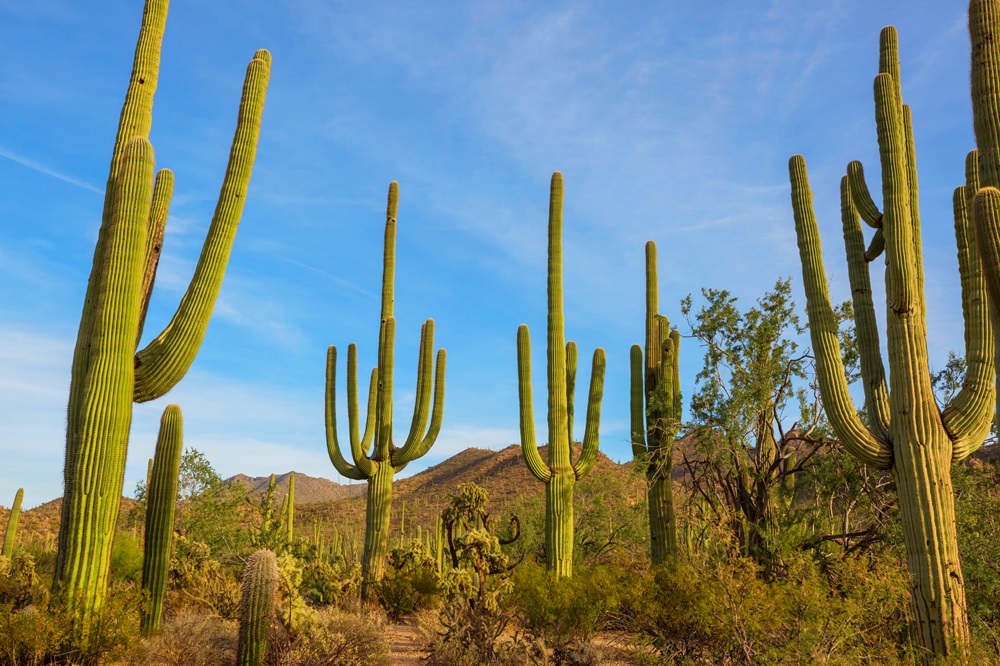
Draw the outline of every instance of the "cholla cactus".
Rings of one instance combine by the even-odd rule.
[[[263,663],[266,650],[266,639],[270,623],[275,614],[277,589],[279,575],[277,559],[274,553],[268,550],[258,550],[250,557],[243,574],[239,618],[240,622],[237,651],[237,666],[258,666]]]
[[[173,186],[173,174],[167,169],[154,174],[153,148],[148,142],[168,0],[147,0],[130,80],[113,150],[102,219],[73,358],[69,400],[63,500],[54,586],[66,595],[66,600],[85,617],[101,604],[105,593],[113,538],[122,490],[133,401],[144,402],[163,396],[184,376],[198,352],[217,297],[242,210],[253,165],[272,57],[265,49],[257,52],[248,66],[234,139],[216,210],[191,283],[170,323],[145,349],[137,351],[157,267]]]
[[[362,597],[366,599],[370,583],[383,577],[388,546],[393,476],[409,463],[425,454],[437,439],[443,416],[446,354],[444,348],[437,351],[436,371],[433,367],[434,321],[430,318],[422,325],[418,367],[415,406],[410,429],[402,448],[397,448],[393,440],[393,386],[395,319],[393,315],[396,225],[398,201],[398,183],[392,182],[389,188],[385,228],[380,332],[378,346],[378,366],[372,370],[364,435],[360,432],[357,380],[357,348],[353,343],[348,346],[347,375],[347,392],[350,448],[354,464],[348,463],[341,451],[337,436],[335,393],[337,351],[335,345],[328,348],[326,382],[326,429],[328,453],[333,464],[340,474],[351,479],[368,481],[365,543],[364,547]],[[431,408],[433,387],[433,415]]]
[[[598,348],[594,352],[584,440],[581,455],[575,463],[571,460],[574,391],[577,365],[577,348],[574,342],[565,343],[562,279],[562,228],[563,182],[561,173],[555,172],[551,178],[548,235],[548,328],[547,365],[548,387],[548,465],[540,458],[535,437],[530,364],[530,339],[528,327],[522,323],[517,335],[520,421],[523,454],[527,465],[534,476],[546,484],[546,548],[547,568],[561,577],[572,576],[574,534],[573,509],[573,492],[576,481],[585,477],[596,462],[599,445],[599,427],[605,365],[604,349]]]
[[[897,486],[912,589],[917,634],[926,650],[937,655],[964,655],[970,646],[964,587],[958,552],[951,468],[981,445],[988,432],[995,402],[994,337],[987,310],[984,280],[969,217],[971,198],[978,188],[979,175],[974,154],[967,162],[966,187],[957,189],[953,199],[965,325],[967,372],[962,390],[942,413],[937,405],[931,387],[926,344],[926,315],[914,143],[910,109],[901,100],[897,36],[894,27],[882,30],[879,74],[875,79],[876,119],[882,171],[883,211],[879,211],[869,194],[860,163],[852,163],[841,183],[841,208],[869,424],[861,420],[852,404],[842,366],[835,319],[830,303],[817,226],[803,157],[794,155],[789,164],[792,198],[817,375],[827,416],[842,445],[861,461],[892,472]],[[886,384],[870,291],[867,265],[884,251],[886,255],[887,337],[891,392]],[[876,230],[871,246],[865,252],[859,217]],[[1000,88],[994,66],[990,94]]]

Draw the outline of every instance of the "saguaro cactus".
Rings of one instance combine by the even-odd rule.
[[[651,240],[646,243],[646,331],[645,364],[641,345],[633,345],[630,352],[631,370],[631,428],[634,459],[646,467],[651,561],[656,566],[676,559],[676,533],[671,474],[674,439],[679,431],[681,416],[681,396],[678,364],[680,333],[671,327],[668,318],[658,313],[658,293],[655,243]]]
[[[183,447],[183,422],[180,407],[169,404],[162,415],[150,480],[147,490],[142,586],[147,595],[147,603],[141,619],[142,634],[148,635],[156,631],[161,618],[172,544],[174,516],[178,489],[179,470]]]
[[[239,629],[237,651],[237,666],[258,666],[263,663],[266,652],[266,641],[269,625],[275,613],[277,588],[279,577],[276,554],[268,550],[257,550],[249,559],[243,574],[240,606],[239,611]]]
[[[852,162],[841,184],[842,215],[869,424],[863,423],[852,405],[843,370],[804,159],[795,155],[790,162],[793,207],[808,304],[809,323],[820,388],[828,418],[843,446],[861,461],[893,472],[899,497],[918,634],[925,649],[936,655],[962,655],[968,651],[969,637],[964,588],[957,546],[951,468],[981,445],[988,432],[995,401],[994,341],[987,310],[985,286],[968,213],[972,195],[979,187],[974,153],[967,162],[966,187],[955,190],[954,203],[968,367],[963,389],[942,413],[932,393],[928,364],[915,155],[910,110],[901,101],[896,29],[889,27],[882,31],[880,68],[874,84],[884,210],[880,212],[869,195],[860,163]],[[887,390],[870,292],[867,264],[884,251],[886,255],[887,341],[892,391]],[[866,254],[858,215],[877,231]]]
[[[87,615],[102,602],[106,586],[113,534],[120,501],[133,401],[142,402],[161,397],[183,377],[197,353],[217,297],[245,198],[254,158],[270,68],[270,53],[260,49],[248,65],[234,139],[216,210],[191,283],[170,323],[145,349],[136,352],[154,279],[173,185],[173,173],[161,169],[153,181],[153,151],[148,139],[168,0],[147,0],[130,80],[114,146],[101,224],[74,354],[69,398],[64,490],[55,583],[73,605]]]
[[[360,434],[357,379],[357,348],[353,342],[348,346],[347,392],[350,448],[354,464],[348,463],[341,452],[337,436],[335,388],[337,350],[334,345],[328,348],[326,378],[326,430],[328,454],[339,474],[352,479],[368,481],[365,542],[362,569],[362,596],[366,597],[370,582],[382,578],[388,546],[392,485],[394,474],[429,450],[437,438],[443,417],[446,351],[441,349],[437,351],[436,370],[432,367],[434,320],[429,318],[422,326],[419,353],[415,405],[410,429],[402,448],[395,447],[392,434],[392,404],[395,322],[393,314],[396,224],[398,201],[398,185],[394,180],[389,187],[385,228],[380,331],[378,347],[378,366],[372,370],[364,435]],[[431,407],[433,387],[433,414]]]
[[[582,452],[575,464],[571,459],[571,447],[577,362],[577,348],[574,342],[565,342],[562,278],[562,229],[563,183],[562,174],[556,171],[551,178],[548,230],[548,334],[547,339],[548,417],[548,465],[541,459],[535,436],[531,380],[530,339],[528,327],[523,324],[519,327],[517,338],[521,438],[524,458],[532,474],[546,485],[546,546],[547,568],[560,577],[570,577],[572,573],[574,537],[573,506],[573,492],[576,481],[585,477],[595,464],[599,446],[599,427],[605,365],[605,351],[598,347],[594,353]]]
[[[9,557],[12,555],[16,539],[16,535],[24,492],[23,488],[19,488],[16,493],[6,527],[2,552],[2,556]]]

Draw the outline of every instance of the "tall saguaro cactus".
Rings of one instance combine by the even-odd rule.
[[[255,154],[272,58],[266,50],[259,50],[248,65],[230,157],[214,216],[192,280],[171,322],[147,347],[136,353],[154,280],[173,186],[173,173],[162,169],[153,177],[153,150],[148,140],[168,0],[147,0],[130,80],[113,150],[102,219],[73,359],[69,399],[64,485],[55,585],[84,616],[101,604],[106,587],[113,535],[120,501],[133,402],[144,402],[162,396],[183,377],[197,353],[218,294],[245,199]]]
[[[883,211],[879,211],[869,194],[860,163],[852,162],[841,184],[841,208],[869,424],[863,423],[851,403],[842,363],[804,159],[795,155],[790,161],[792,199],[820,389],[828,418],[843,446],[863,462],[891,471],[895,478],[902,517],[918,637],[930,654],[962,655],[968,652],[969,638],[964,586],[957,545],[951,466],[979,448],[988,433],[995,400],[994,339],[988,315],[984,280],[969,217],[970,202],[979,182],[974,153],[967,162],[966,187],[957,189],[953,200],[961,282],[968,370],[962,390],[943,413],[937,406],[931,387],[928,363],[915,154],[910,109],[901,102],[896,30],[889,26],[882,31],[880,65],[874,88],[882,179]],[[884,251],[886,255],[887,338],[891,391],[887,389],[871,298],[867,265]],[[867,253],[864,248],[859,216],[877,231]]]
[[[11,557],[16,539],[16,535],[24,492],[23,488],[19,488],[16,493],[7,524],[1,554],[6,557]]]
[[[443,416],[446,351],[439,348],[434,368],[434,319],[429,319],[422,325],[419,354],[415,404],[410,430],[402,447],[398,449],[393,441],[393,384],[395,320],[393,315],[396,225],[398,201],[398,185],[394,180],[389,187],[385,228],[381,312],[378,348],[378,365],[371,373],[366,422],[362,437],[358,409],[357,364],[357,346],[352,342],[348,348],[347,373],[347,393],[350,448],[354,464],[348,463],[341,452],[337,436],[335,389],[337,351],[335,345],[328,348],[326,375],[326,433],[328,453],[333,464],[340,474],[349,478],[368,481],[365,542],[362,569],[362,597],[367,596],[370,583],[382,578],[388,546],[393,476],[412,461],[424,455],[434,443],[439,433]]]
[[[574,540],[573,493],[576,481],[585,477],[595,464],[599,446],[599,427],[605,365],[605,351],[598,347],[594,353],[582,452],[576,463],[571,460],[571,447],[574,406],[574,393],[577,364],[577,348],[574,342],[565,342],[562,276],[562,230],[563,184],[562,174],[556,171],[551,178],[548,230],[548,321],[547,330],[548,426],[548,465],[540,457],[535,436],[531,380],[530,339],[528,326],[521,324],[517,336],[520,418],[522,449],[526,464],[534,476],[546,485],[546,546],[547,568],[559,577],[570,577],[572,573]]]
[[[179,472],[183,446],[183,422],[180,408],[176,405],[168,405],[162,416],[147,493],[142,584],[142,588],[147,594],[147,604],[141,617],[141,631],[147,636],[156,631],[161,618],[172,544],[174,516],[178,490]]]
[[[658,313],[658,299],[656,245],[651,239],[646,245],[646,328],[645,361],[641,345],[633,345],[630,352],[631,372],[631,425],[633,457],[646,467],[651,560],[654,565],[670,562],[676,559],[676,533],[671,474],[673,446],[681,422],[681,396],[679,374],[680,332],[671,328],[668,318]]]

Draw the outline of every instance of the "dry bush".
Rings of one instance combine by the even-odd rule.
[[[186,611],[164,623],[161,633],[151,638],[126,661],[127,666],[217,666],[236,662],[237,623],[207,615]]]
[[[268,664],[275,666],[376,666],[389,663],[388,623],[384,614],[373,609],[350,614],[331,606],[307,615],[297,628],[295,635],[284,639],[283,644],[269,648]]]

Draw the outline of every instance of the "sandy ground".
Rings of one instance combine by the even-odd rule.
[[[391,663],[395,666],[417,666],[422,663],[422,657],[426,654],[422,649],[422,638],[419,631],[410,620],[402,623],[391,625],[390,637],[391,645],[390,651]]]

